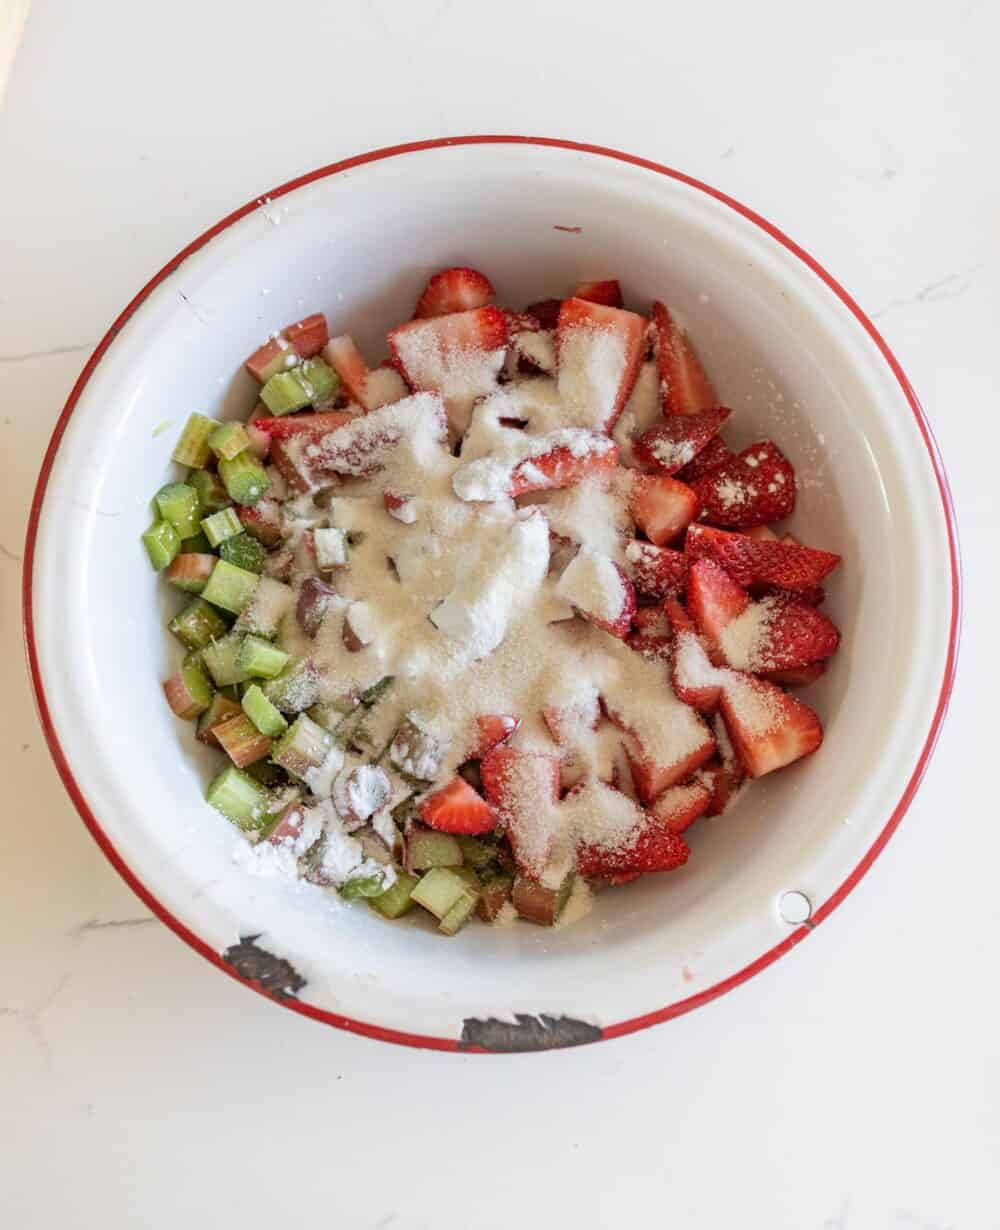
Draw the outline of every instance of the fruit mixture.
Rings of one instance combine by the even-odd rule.
[[[304,879],[395,919],[419,905],[450,936],[472,918],[554,924],[570,899],[581,913],[589,890],[679,868],[688,858],[687,830],[699,817],[721,815],[746,783],[816,751],[823,738],[819,717],[794,693],[820,677],[839,644],[838,629],[822,611],[823,583],[840,559],[775,528],[796,506],[796,473],[777,443],[763,439],[735,453],[721,435],[730,417],[682,329],[660,301],[645,315],[624,308],[618,281],[585,282],[568,298],[502,310],[486,276],[457,267],[432,276],[411,318],[388,333],[389,361],[371,369],[348,334],[330,338],[326,318],[314,314],[273,336],[245,362],[257,392],[245,423],[191,415],[172,457],[187,473],[155,494],[156,520],[142,537],[151,563],[184,598],[168,628],[187,654],[163,687],[169,705],[224,761],[206,799],[247,837],[255,869]]]

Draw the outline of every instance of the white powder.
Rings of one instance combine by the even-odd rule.
[[[563,573],[556,586],[556,593],[580,611],[606,622],[614,622],[625,608],[627,599],[624,579],[617,565],[610,559],[597,553],[588,547],[582,547],[576,556]]]
[[[695,444],[689,440],[671,440],[659,435],[653,442],[650,451],[654,458],[665,468],[675,471],[692,461],[696,454]]]
[[[605,435],[581,429],[563,428],[538,436],[519,431],[509,431],[490,456],[480,457],[463,465],[453,474],[452,483],[455,494],[462,500],[486,502],[501,499],[513,489],[512,485],[518,476],[540,487],[558,485],[544,470],[531,464],[533,460],[545,457],[562,450],[576,459],[593,454],[598,456],[607,455],[615,446]]]
[[[348,562],[349,549],[344,529],[320,527],[314,530],[313,538],[316,554],[316,559],[319,566],[324,569],[343,566]]]
[[[554,332],[544,331],[527,331],[519,333],[513,340],[512,349],[513,353],[527,360],[540,371],[548,374],[556,371],[556,354]]]
[[[593,895],[589,885],[582,877],[577,877],[574,881],[569,897],[560,915],[555,924],[557,928],[571,925],[585,917],[591,912],[593,905]]]
[[[351,631],[363,647],[370,645],[375,641],[378,623],[374,612],[370,604],[365,601],[355,601],[347,608],[344,618]]]
[[[591,327],[577,327],[566,331],[561,338],[559,350],[558,388],[564,407],[564,424],[600,430],[611,422],[626,367],[626,341],[617,333],[607,328]]]
[[[323,763],[317,767],[311,767],[305,772],[304,780],[314,795],[318,798],[329,798],[332,792],[334,780],[340,771],[344,763],[344,752],[334,744],[330,749]]]

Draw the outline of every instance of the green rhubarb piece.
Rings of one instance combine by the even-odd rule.
[[[220,425],[215,428],[208,440],[209,447],[218,459],[230,460],[249,447],[250,438],[243,424],[239,422],[228,422]]]
[[[244,532],[243,526],[234,508],[230,506],[216,512],[202,520],[201,526],[212,548],[217,548],[223,542]]]
[[[174,482],[166,485],[159,490],[154,499],[160,517],[170,522],[177,531],[181,539],[188,539],[199,533],[201,514],[200,504],[197,493],[194,488],[184,483]]]
[[[307,658],[293,664],[275,679],[268,681],[263,687],[266,697],[285,714],[299,714],[316,704],[319,698],[320,681],[318,672]]]
[[[279,766],[267,759],[261,759],[247,767],[247,771],[256,781],[270,789],[274,789],[286,784],[289,780],[284,770]],[[277,815],[273,802],[269,798],[268,807],[269,828],[271,822],[280,818],[280,808]]]
[[[186,481],[187,485],[195,490],[202,508],[206,513],[211,514],[230,506],[232,502],[226,490],[217,473],[203,469],[191,471]]]
[[[394,682],[394,676],[388,675],[382,677],[362,692],[358,699],[359,704],[367,708],[372,707],[388,690]]]
[[[230,764],[210,782],[206,792],[206,801],[235,825],[244,831],[252,832],[262,828],[267,821],[266,807],[268,800],[267,790],[245,772]]]
[[[179,672],[190,695],[199,704],[202,712],[208,709],[214,696],[214,687],[204,666],[201,652],[195,651],[185,657]]]
[[[407,866],[413,870],[420,871],[441,867],[460,867],[463,862],[462,849],[453,835],[423,828],[414,828],[407,837]]]
[[[196,736],[200,741],[217,746],[217,742],[212,734],[213,728],[232,717],[237,715],[240,711],[240,705],[221,691],[216,691],[212,697],[209,706],[198,718]]]
[[[476,909],[478,902],[478,893],[470,893],[459,900],[440,920],[439,929],[443,934],[451,936],[457,933],[468,921]]]
[[[270,486],[270,480],[259,458],[250,451],[245,450],[231,459],[219,459],[219,474],[231,498],[239,505],[252,506],[262,498]]]
[[[219,547],[220,558],[245,570],[259,574],[266,556],[266,549],[257,539],[244,532],[222,542]]]
[[[206,536],[203,531],[199,528],[198,532],[188,539],[183,540],[182,545],[182,553],[201,554],[211,553],[213,549]]]
[[[301,778],[312,768],[317,768],[324,762],[332,747],[331,735],[305,714],[301,712],[292,724],[276,743],[272,751],[272,760],[294,776]]]
[[[224,636],[229,628],[224,617],[199,595],[169,622],[168,628],[187,648],[195,650],[207,648],[212,641]]]
[[[251,599],[259,580],[258,575],[219,559],[207,584],[202,592],[202,599],[234,614],[238,615]]]
[[[340,888],[340,896],[348,901],[359,898],[374,898],[383,893],[383,876],[364,876],[347,880]]]
[[[202,656],[204,663],[219,688],[245,681],[250,676],[236,664],[243,637],[236,633],[230,633],[215,640],[203,649]]]
[[[496,858],[497,850],[496,843],[485,841],[469,835],[459,834],[456,839],[461,850],[465,864],[471,868],[477,868],[485,867]]]
[[[156,571],[160,571],[168,566],[180,551],[181,539],[174,525],[166,519],[161,519],[150,526],[142,535],[142,541],[151,564]]]
[[[211,452],[208,441],[217,424],[214,420],[198,413],[192,413],[188,419],[172,455],[172,459],[179,464],[194,468],[203,468],[211,458]]]
[[[417,877],[398,870],[394,884],[376,896],[369,898],[369,905],[385,918],[396,919],[409,912],[413,906],[412,894],[419,881]]]
[[[273,415],[280,416],[314,405],[326,403],[334,399],[340,392],[340,382],[336,372],[320,358],[313,358],[292,369],[279,372],[269,378],[260,390],[260,399]]]
[[[273,415],[280,416],[306,408],[310,403],[310,394],[296,376],[297,368],[278,372],[270,377],[260,389],[260,399]]]
[[[340,391],[340,380],[337,372],[321,358],[315,356],[305,361],[298,367],[294,369],[294,374],[303,387],[310,395],[310,403],[315,406],[328,403],[337,397]]]
[[[258,684],[252,684],[243,694],[241,702],[243,710],[261,733],[273,738],[279,737],[288,727],[288,723],[281,713],[266,697]]]
[[[237,665],[251,676],[269,679],[278,677],[289,661],[289,655],[264,639],[253,635],[246,635],[243,640],[237,659]]]
[[[462,878],[449,869],[439,867],[427,871],[422,877],[412,893],[412,899],[439,919],[443,919],[455,905],[465,899],[472,899],[474,909],[475,898]]]

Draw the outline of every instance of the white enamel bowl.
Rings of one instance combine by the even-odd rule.
[[[944,475],[914,394],[877,332],[843,290],[792,242],[736,202],[675,172],[617,153],[532,138],[468,138],[381,151],[315,172],[243,208],[196,241],[154,278],[111,328],[73,390],[45,459],[29,529],[25,581],[25,628],[38,704],[54,758],[81,815],[109,858],[148,905],[189,944],[232,974],[292,992],[283,1002],[318,1019],[382,1039],[444,1049],[528,1049],[615,1036],[691,1009],[764,968],[827,916],[869,866],[906,810],[930,754],[950,689],[957,643],[959,586],[954,530]],[[153,491],[168,477],[173,440],[189,411],[244,413],[253,391],[239,364],[269,331],[318,309],[373,357],[383,354],[385,329],[407,316],[428,271],[458,263],[480,266],[496,283],[500,302],[519,306],[595,277],[618,276],[631,306],[662,297],[681,314],[728,406],[739,442],[772,436],[796,464],[802,491],[791,527],[806,541],[842,553],[845,563],[829,583],[829,610],[843,631],[843,648],[826,677],[808,693],[827,726],[818,755],[755,786],[728,816],[693,827],[691,860],[683,870],[600,896],[588,918],[565,929],[471,927],[447,941],[417,923],[387,924],[318,890],[251,877],[233,858],[241,839],[201,798],[214,759],[168,711],[159,686],[175,654],[163,625],[168,600],[138,545]],[[807,923],[785,922],[779,903],[787,892],[803,893],[812,907]]]

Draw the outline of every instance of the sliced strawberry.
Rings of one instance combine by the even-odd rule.
[[[397,493],[386,488],[383,492],[383,502],[386,510],[390,516],[404,524],[413,524],[417,518],[417,504],[416,497]]]
[[[676,635],[682,632],[689,632],[697,635],[697,626],[681,602],[675,596],[669,596],[664,602],[662,608],[663,614],[668,623],[671,634]]]
[[[482,760],[480,768],[485,795],[503,821],[518,866],[536,878],[543,873],[551,852],[546,841],[541,849],[533,831],[535,818],[558,802],[561,784],[561,758],[556,754],[535,753],[502,746],[492,749]]]
[[[492,750],[508,740],[521,724],[520,718],[510,715],[489,714],[476,716],[477,738],[474,750],[470,754],[471,758],[482,758]]]
[[[273,376],[297,363],[297,355],[290,343],[281,334],[271,338],[249,356],[244,365],[249,374],[262,385]]]
[[[701,503],[703,519],[724,528],[743,529],[784,519],[794,510],[796,495],[794,469],[774,443],[765,441],[752,446],[691,483]]]
[[[301,435],[320,436],[352,421],[353,416],[339,411],[297,413],[282,417],[259,417],[252,420],[251,426],[269,436],[272,440],[287,439]]]
[[[642,655],[648,660],[655,661],[670,662],[672,654],[672,637],[665,635],[636,632],[632,632],[626,638],[626,642],[630,649]]]
[[[548,705],[543,707],[542,712],[543,719],[554,741],[560,745],[571,744],[583,733],[589,730],[596,730],[601,719],[601,712],[598,698],[595,692],[592,699],[569,705],[559,706]]]
[[[612,474],[617,468],[618,455],[616,446],[604,434],[579,431],[577,439],[572,446],[554,445],[548,452],[529,457],[514,467],[507,492],[514,497],[536,491],[558,489],[573,486],[587,478]]]
[[[688,529],[684,550],[691,559],[710,558],[723,567],[738,584],[747,588],[757,581],[790,590],[807,590],[817,586],[840,562],[841,557],[833,553],[779,541],[775,538],[764,540],[748,535],[724,531],[701,525],[691,525]]]
[[[632,392],[645,353],[647,321],[637,314],[571,297],[562,303],[556,333],[559,392],[571,425],[610,432]]]
[[[580,283],[575,290],[573,297],[595,303],[620,309],[624,306],[619,282],[615,279],[601,281],[592,281]]]
[[[384,466],[388,457],[404,438],[411,438],[417,432],[426,433],[442,443],[448,434],[444,406],[439,396],[424,392],[361,415],[350,418],[348,422],[313,441],[307,438],[286,442],[293,455],[303,459],[306,474],[312,478],[314,486],[337,475],[364,477],[376,472]]]
[[[746,532],[746,536],[756,541],[767,542],[783,541],[770,527],[762,525],[750,528]],[[787,535],[784,541],[791,541],[791,536]]]
[[[735,456],[733,452],[719,435],[715,435],[706,445],[693,460],[676,473],[676,477],[688,484],[692,483],[694,479],[701,477],[711,472]]]
[[[542,329],[556,329],[562,301],[557,299],[547,299],[530,304],[525,310],[527,314],[537,320]]]
[[[571,604],[581,616],[613,636],[623,640],[628,635],[636,608],[635,589],[622,567],[608,558],[583,546],[563,572],[555,588],[556,595]]]
[[[678,698],[701,712],[712,712],[717,708],[721,692],[721,672],[713,666],[705,646],[698,635],[691,619],[677,601],[668,600],[665,607],[673,629],[673,644],[671,679],[674,691]]]
[[[330,340],[325,349],[324,357],[337,373],[343,386],[351,400],[362,406],[366,406],[367,385],[370,373],[367,363],[350,335],[344,334]]]
[[[730,739],[748,775],[755,778],[781,768],[814,751],[820,746],[823,736],[822,724],[814,711],[773,684],[736,671],[729,671],[727,675],[721,701],[721,710]]]
[[[683,865],[688,859],[689,849],[682,835],[668,828],[653,817],[647,815],[638,821],[632,837],[623,846],[609,847],[594,845],[580,845],[577,849],[577,866],[579,874],[588,877],[604,877],[622,882],[622,876],[632,878],[639,874],[668,871]]]
[[[688,563],[687,557],[681,552],[639,540],[633,540],[628,543],[625,551],[626,569],[638,593],[649,598],[661,598],[682,593],[686,587]]]
[[[793,590],[777,586],[760,583],[755,583],[750,586],[749,591],[753,597],[758,598],[772,597],[788,601],[795,601],[807,604],[814,607],[821,606],[825,602],[826,596],[825,588],[820,585]]]
[[[447,786],[420,800],[418,808],[421,818],[429,827],[441,832],[464,834],[479,834],[491,831],[497,826],[498,818],[492,807],[473,788],[463,777],[455,776]]]
[[[672,475],[692,462],[717,434],[731,412],[724,406],[689,414],[667,416],[644,433],[634,444],[636,456],[655,472]]]
[[[814,682],[824,674],[827,667],[827,661],[818,661],[802,667],[771,670],[761,672],[761,676],[775,683],[790,687],[798,687],[807,686]]]
[[[322,314],[317,313],[309,316],[287,327],[284,331],[284,336],[291,345],[300,359],[304,360],[318,355],[327,343],[329,336],[327,321]]]
[[[643,803],[648,806],[654,803],[665,790],[686,779],[711,757],[715,749],[715,740],[709,735],[702,746],[670,765],[662,765],[645,756],[637,739],[635,748],[625,748],[636,792]]]
[[[417,319],[399,326],[388,334],[388,345],[394,362],[412,389],[439,391],[444,398],[449,421],[456,432],[464,432],[475,401],[493,391],[503,364],[508,340],[508,328],[504,312],[492,305],[436,317]]]
[[[663,304],[657,301],[653,305],[651,314],[655,350],[659,369],[664,410],[668,414],[692,414],[718,406],[719,399],[701,364],[684,334]]]
[[[698,515],[699,505],[698,498],[690,487],[670,477],[655,475],[635,474],[629,496],[629,510],[636,524],[656,546],[664,546],[679,536]]]
[[[665,610],[659,606],[650,606],[637,609],[634,618],[634,627],[645,635],[670,637],[672,633],[672,627],[670,619]]]
[[[650,815],[667,829],[675,833],[682,833],[696,819],[706,811],[712,800],[712,789],[698,781],[669,788],[660,796],[650,810]]]
[[[688,576],[687,604],[689,612],[713,649],[719,648],[724,630],[750,606],[750,597],[714,560],[700,559],[690,564]]]
[[[414,314],[416,318],[435,317],[475,309],[485,305],[496,295],[490,280],[476,270],[466,267],[455,267],[433,274],[418,300]]]
[[[745,776],[741,765],[728,766],[720,760],[712,758],[700,771],[706,784],[711,792],[711,799],[705,812],[706,816],[719,816],[725,811]]]
[[[824,614],[806,603],[770,598],[750,605],[739,619],[732,622],[720,638],[720,647],[728,663],[735,668],[755,673],[778,670],[794,670],[831,657],[839,646],[840,634],[835,624]]]

